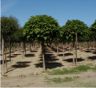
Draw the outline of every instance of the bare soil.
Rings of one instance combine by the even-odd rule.
[[[83,72],[78,74],[64,75],[48,75],[47,72],[44,72],[42,66],[41,49],[42,48],[37,48],[36,51],[31,52],[27,51],[25,56],[24,57],[21,51],[17,51],[13,53],[12,54],[12,61],[7,63],[8,71],[5,76],[3,76],[1,75],[1,87],[67,87],[73,87],[71,86],[78,87],[76,86],[83,87],[96,87],[96,72],[94,71]],[[48,46],[46,49],[46,53],[45,57],[46,61],[46,66],[47,70],[52,70],[57,68],[61,69],[62,68],[70,68],[75,66],[72,61],[74,60],[71,58],[75,58],[75,51],[73,50],[69,52],[70,51],[65,51],[64,53],[64,57],[62,56],[63,54],[63,52],[59,52],[58,54],[50,48]],[[92,52],[87,52],[78,50],[78,55],[77,66],[80,65],[85,64],[83,65],[87,64],[95,66],[96,64],[96,54],[95,54]],[[56,77],[54,76],[58,77],[75,76],[73,75],[80,77],[77,79],[69,82],[57,83],[51,83],[45,78]],[[2,64],[0,64],[1,68],[1,70],[0,74],[2,74],[2,73],[4,69],[2,68]]]

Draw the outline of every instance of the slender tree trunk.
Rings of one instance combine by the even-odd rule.
[[[45,71],[46,70],[45,61],[45,47],[44,42],[41,43],[42,47],[42,53],[43,65],[43,70]]]
[[[9,42],[9,59],[11,62],[11,39]]]
[[[32,51],[31,48],[31,41],[29,46],[30,48],[30,53]]]
[[[32,46],[31,50],[33,51],[33,48],[34,46],[32,42]]]
[[[89,52],[89,41],[87,41],[87,48]]]
[[[34,49],[35,51],[37,47],[36,46],[36,42],[34,42]]]
[[[2,54],[2,74],[3,76],[5,72],[4,59],[4,39],[2,38],[1,42],[2,42],[1,46],[2,45],[1,49],[2,51],[1,50]]]
[[[42,48],[42,44],[40,42],[39,47]]]
[[[63,44],[63,60],[64,58],[64,42]]]
[[[94,50],[94,41],[93,39],[93,43],[92,46]]]
[[[75,46],[75,42],[73,41],[72,46],[74,49]]]
[[[96,49],[96,39],[95,41],[95,51]]]
[[[4,54],[5,52],[4,53],[5,47],[4,49],[5,45],[4,47],[5,43],[4,45],[4,39],[2,37],[2,72],[3,70],[2,75],[4,75],[7,71],[7,64],[6,55]]]
[[[57,53],[58,55],[59,51],[58,43],[56,44],[57,48]]]
[[[22,59],[24,59],[24,54],[25,56],[24,51],[24,42],[21,42],[22,54]]]
[[[76,32],[76,36],[75,45],[75,57],[76,55],[75,60],[75,64],[77,64],[77,45],[78,41],[77,34]]]
[[[25,40],[23,43],[24,55],[26,55],[26,45]]]
[[[6,52],[5,53],[4,57],[5,59],[5,73],[8,72],[7,63]]]

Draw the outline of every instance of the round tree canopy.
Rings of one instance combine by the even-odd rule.
[[[58,29],[59,26],[56,20],[50,16],[44,15],[38,15],[36,16],[31,16],[29,20],[25,23],[24,28],[25,32],[24,30],[24,33],[28,40],[34,40],[45,41],[49,41],[47,40],[51,39],[52,35],[52,31]]]

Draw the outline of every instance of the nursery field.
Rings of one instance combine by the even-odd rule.
[[[20,27],[19,23],[15,17],[1,17],[1,35],[0,40],[1,38],[0,46],[1,44],[0,51],[1,49],[0,57],[1,57],[0,61],[1,73],[0,71],[1,77],[1,86],[4,87],[96,87],[96,19],[90,26],[90,27],[82,21],[77,19],[69,20],[63,25],[61,27],[60,25],[55,18],[52,17],[47,15],[36,15],[34,16],[30,16],[30,18],[25,23],[23,27]]]
[[[1,86],[4,87],[65,87],[63,86],[68,87],[72,86],[75,87],[96,87],[96,51],[91,49],[91,50],[88,51],[84,50],[83,51],[77,50],[78,55],[77,62],[75,65],[73,62],[73,58],[75,57],[74,50],[67,50],[63,52],[62,51],[60,47],[58,49],[58,53],[53,49],[49,47],[51,46],[46,46],[45,51],[45,63],[46,69],[44,72],[42,59],[41,56],[41,47],[36,47],[30,52],[27,48],[26,53],[26,55],[24,56],[22,55],[22,51],[18,50],[20,51],[16,50],[16,51],[11,53],[11,61],[7,62],[7,70],[8,70],[6,74],[5,75],[1,77]],[[8,57],[8,54],[5,56]],[[0,66],[2,67],[2,63]],[[3,71],[4,69],[0,70]]]

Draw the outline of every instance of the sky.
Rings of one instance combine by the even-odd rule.
[[[12,16],[17,18],[19,23],[21,26],[22,27],[23,27],[25,23],[30,17],[30,16],[41,15],[45,15],[45,14],[53,17],[58,21],[61,26],[63,26],[66,22],[67,20],[78,19],[85,22],[89,27],[96,19],[96,0],[1,0],[1,16]]]

